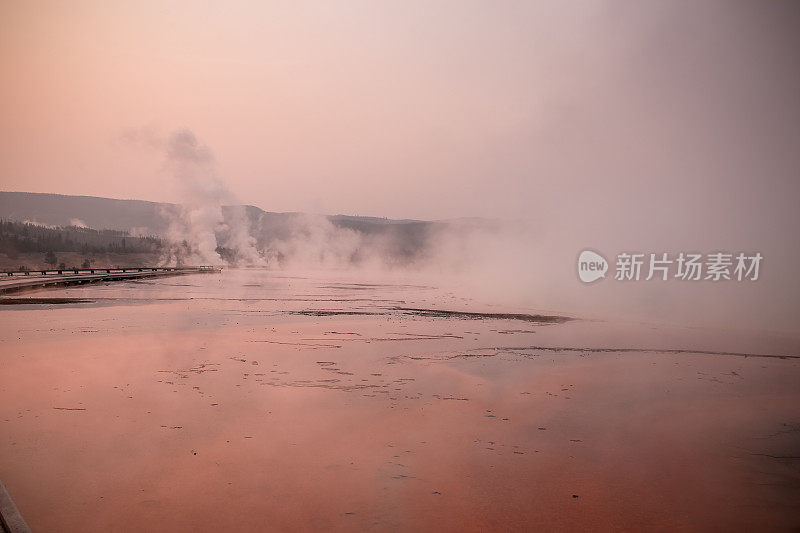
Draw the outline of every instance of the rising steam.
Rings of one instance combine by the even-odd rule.
[[[161,216],[169,223],[165,236],[169,244],[161,261],[165,264],[205,264],[209,265],[238,264],[250,265],[265,264],[265,259],[256,249],[256,240],[251,234],[244,206],[241,206],[217,171],[213,155],[209,148],[199,143],[194,133],[189,130],[178,130],[164,139],[148,131],[134,131],[126,133],[125,138],[159,151],[163,154],[168,175],[182,200],[180,204],[162,209]],[[223,213],[224,205],[233,205],[227,218]]]

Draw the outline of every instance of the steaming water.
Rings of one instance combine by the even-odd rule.
[[[416,309],[502,313],[531,311],[495,306],[432,286],[423,279],[366,279],[345,273],[306,273],[294,276],[259,270],[227,270],[218,275],[198,275],[47,291],[29,296],[89,298],[92,303],[4,306],[0,313],[0,476],[34,531],[185,530],[361,530],[658,529],[790,528],[798,525],[800,422],[800,360],[752,355],[800,355],[798,339],[747,335],[740,332],[577,320],[559,323],[460,314],[442,315]]]

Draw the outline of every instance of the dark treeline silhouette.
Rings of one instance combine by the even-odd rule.
[[[85,254],[118,253],[158,253],[164,246],[163,241],[155,236],[133,237],[126,232],[114,230],[98,230],[73,226],[59,227],[48,227],[26,223],[0,219],[0,252],[12,256],[19,253],[75,252]]]

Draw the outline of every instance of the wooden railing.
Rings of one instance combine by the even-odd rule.
[[[191,267],[129,267],[74,269],[46,269],[7,271],[5,276],[0,275],[0,294],[52,287],[65,286],[108,281],[120,281],[144,278],[220,272],[221,268],[210,266],[195,266]]]
[[[163,272],[186,271],[209,272],[215,272],[221,270],[217,267],[205,265],[201,266],[181,267],[99,267],[59,269],[61,268],[45,269],[7,270],[0,272],[0,276],[10,277],[19,276],[44,275],[86,274],[140,272]]]

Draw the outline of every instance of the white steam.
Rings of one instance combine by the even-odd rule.
[[[177,206],[162,209],[161,216],[169,222],[165,237],[169,242],[169,248],[164,253],[163,264],[195,264],[218,265],[229,263],[249,265],[264,264],[264,259],[255,248],[256,240],[252,237],[245,209],[231,192],[217,171],[212,153],[209,148],[199,143],[194,133],[189,130],[178,130],[165,139],[147,130],[126,132],[125,139],[147,147],[156,149],[163,153],[168,174],[181,200]],[[226,218],[223,213],[224,205],[234,205],[231,209],[232,216]]]

